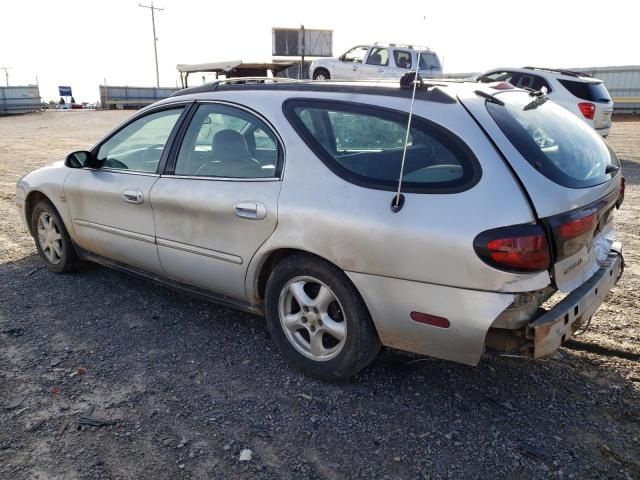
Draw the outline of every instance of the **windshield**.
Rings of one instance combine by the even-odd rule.
[[[426,70],[441,69],[441,65],[439,59],[435,53],[429,52],[424,52],[420,54],[420,59],[419,70]]]
[[[589,187],[609,181],[619,168],[619,162],[614,153],[596,131],[567,110],[541,96],[535,96],[522,92],[507,92],[496,97],[504,103],[486,102],[489,112],[500,128],[527,161],[544,175],[558,184],[572,188]]]

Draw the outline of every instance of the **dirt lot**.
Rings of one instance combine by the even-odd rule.
[[[609,140],[621,157],[628,187],[626,202],[615,221],[626,251],[627,271],[592,321],[591,329],[546,362],[488,355],[476,368],[384,350],[369,369],[348,382],[329,384],[310,379],[288,367],[273,348],[260,318],[221,308],[120,273],[89,264],[74,274],[57,276],[43,269],[32,240],[20,222],[13,203],[15,183],[22,174],[80,148],[86,148],[128,113],[66,111],[0,119],[0,479],[52,478],[112,479],[207,478],[523,478],[640,478],[640,305],[637,294],[640,284],[640,122],[616,122]],[[243,448],[253,452],[251,461],[238,461]]]

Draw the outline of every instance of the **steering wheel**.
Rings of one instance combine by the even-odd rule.
[[[540,149],[543,149],[551,147],[555,145],[555,141],[544,132],[541,128],[535,128],[531,133],[533,139]]]
[[[154,144],[147,148],[144,152],[142,156],[142,163],[158,163],[162,154],[165,144]],[[160,149],[158,158],[155,158],[155,156],[158,152],[155,150]]]

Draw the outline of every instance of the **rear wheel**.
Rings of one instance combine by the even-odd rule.
[[[310,255],[298,254],[287,258],[277,265],[270,277],[266,286],[265,305],[268,329],[281,354],[296,367],[313,376],[329,380],[339,380],[353,375],[365,367],[374,359],[380,348],[379,338],[363,300],[353,285],[342,271],[333,265]]]
[[[36,246],[40,255],[45,261],[47,268],[51,271],[57,273],[67,272],[73,269],[78,259],[77,255],[62,221],[58,213],[51,203],[47,201],[41,201],[37,203],[32,212],[31,219],[31,228],[34,235]]]
[[[320,68],[316,70],[315,70],[313,75],[313,79],[316,80],[330,80],[330,75],[329,73],[326,69]]]

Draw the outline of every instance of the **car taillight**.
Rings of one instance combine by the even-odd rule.
[[[592,213],[592,214],[576,219],[571,220],[562,224],[560,227],[560,233],[562,238],[566,240],[573,238],[594,230],[598,220],[597,213]]]
[[[578,104],[579,108],[584,117],[591,120],[594,118],[595,112],[596,109],[594,104],[586,102],[582,102]]]
[[[489,265],[502,270],[517,272],[546,271],[550,266],[550,251],[545,232],[540,226],[527,224],[499,228],[486,231],[477,236],[474,242],[474,248],[479,257]]]

